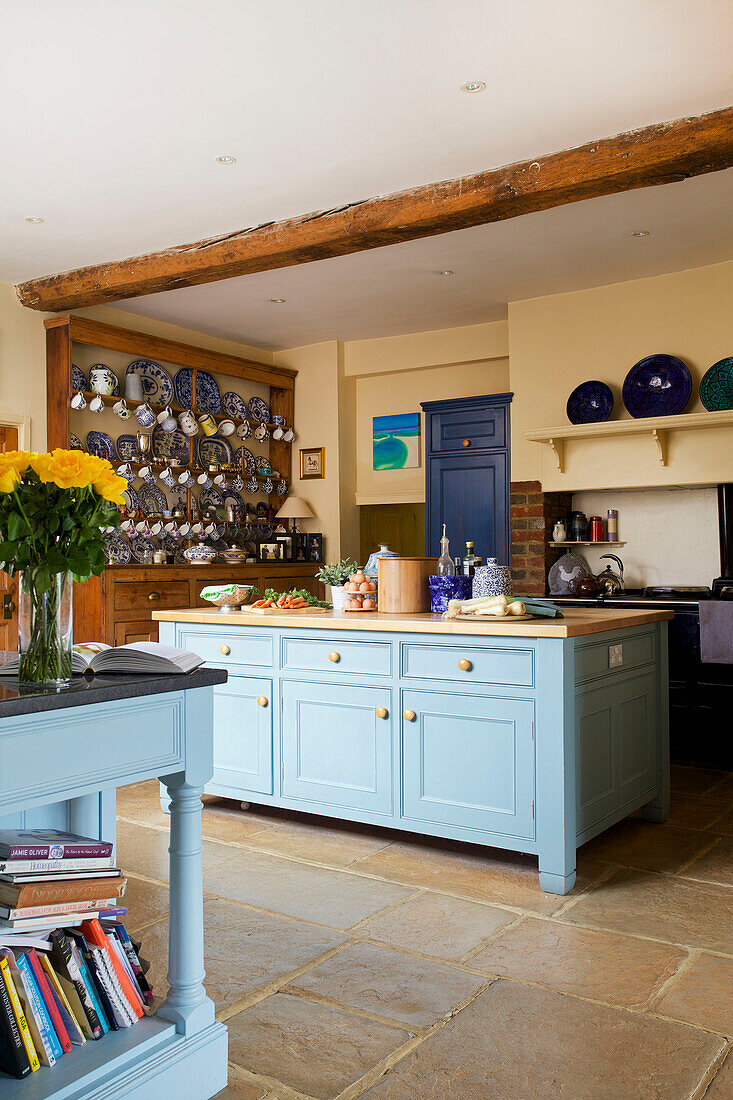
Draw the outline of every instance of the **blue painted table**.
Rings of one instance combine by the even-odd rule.
[[[568,610],[565,619],[480,624],[441,621],[438,617],[339,613],[260,616],[244,612],[224,615],[210,611],[158,612],[161,641],[189,649],[229,669],[228,682],[214,690],[214,775],[206,790],[219,795],[536,854],[542,889],[565,895],[575,883],[577,847],[641,806],[647,820],[665,821],[669,802],[669,756],[667,686],[667,611]]]
[[[207,1100],[225,1087],[227,1076],[227,1029],[215,1020],[214,1008],[203,987],[203,895],[201,835],[201,794],[212,773],[212,709],[214,685],[221,691],[227,676],[224,671],[208,667],[185,676],[75,678],[69,690],[18,690],[17,681],[0,682],[0,827],[60,827],[96,838],[115,839],[115,787],[159,776],[170,799],[170,872],[169,995],[155,1016],[70,1052],[51,1069],[43,1068],[19,1082],[0,1074],[0,1098],[9,1100]]]

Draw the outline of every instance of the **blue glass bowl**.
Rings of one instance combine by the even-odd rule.
[[[573,390],[568,399],[566,409],[568,418],[572,424],[581,424],[605,421],[609,419],[614,405],[614,398],[611,389],[603,382],[596,380],[590,380],[581,384]]]
[[[447,610],[449,599],[470,599],[472,595],[472,578],[461,575],[450,576],[440,575],[430,575],[429,580],[431,603],[431,612],[441,614]]]
[[[700,384],[700,397],[702,405],[709,411],[719,411],[733,409],[733,356],[718,361],[709,368],[703,377]]]
[[[688,367],[678,358],[665,354],[657,354],[644,358],[632,367],[623,382],[622,397],[624,405],[633,418],[639,418],[674,415],[682,412],[690,399],[692,391],[692,378]]]

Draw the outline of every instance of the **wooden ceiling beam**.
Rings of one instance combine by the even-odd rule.
[[[507,219],[583,200],[672,182],[733,166],[733,106],[706,114],[650,126],[546,156],[439,183],[425,185],[336,208],[254,227],[124,260],[90,266],[25,282],[16,288],[22,305],[42,311],[59,311],[116,301],[316,261]]]

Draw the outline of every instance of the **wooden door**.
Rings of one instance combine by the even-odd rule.
[[[17,576],[12,578],[4,572],[0,572],[0,650],[17,652],[18,638],[18,630],[17,607],[18,599]],[[16,427],[0,426],[0,452],[18,449],[18,432]]]
[[[465,555],[465,541],[473,540],[475,553],[485,561],[489,557],[496,557],[501,564],[509,564],[510,533],[509,528],[508,458],[505,451],[482,453],[468,453],[430,458],[428,470],[429,516],[427,535],[427,552],[432,555],[439,553],[442,524],[446,525],[452,557]]]

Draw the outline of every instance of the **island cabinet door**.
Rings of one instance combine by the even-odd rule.
[[[533,731],[534,704],[531,700],[506,698],[468,697],[455,694],[405,691],[402,700],[402,764],[403,816],[408,819],[456,826],[505,836],[532,839],[535,834],[534,810],[535,762]]]
[[[212,785],[218,789],[224,787],[230,788],[235,792],[273,793],[273,765],[272,680],[268,679],[230,675],[228,681],[214,689],[214,770]]]
[[[355,687],[339,684],[286,682],[282,683],[282,795],[290,799],[305,800],[325,806],[341,807],[384,814],[392,814],[392,733],[391,690],[386,687]]]

